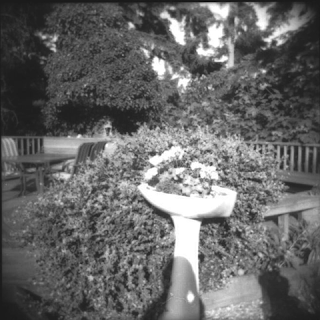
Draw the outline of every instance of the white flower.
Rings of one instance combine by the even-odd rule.
[[[201,163],[197,162],[192,162],[190,168],[191,166],[192,171],[193,170],[200,168],[200,169],[204,167],[203,166]]]
[[[170,160],[175,158],[182,159],[184,152],[184,151],[181,147],[177,146],[172,146],[170,150],[165,151],[162,155],[163,159],[166,160]]]
[[[206,168],[209,175],[212,180],[218,180],[219,178],[218,173],[216,171],[216,167],[212,166]]]
[[[218,173],[216,171],[216,167],[212,166],[206,167],[205,165],[202,169],[201,167],[200,176],[202,178],[203,178],[207,177],[213,180],[218,180],[219,178]]]
[[[144,179],[148,181],[152,179],[152,178],[158,174],[158,169],[155,167],[148,169],[146,173],[144,175]]]
[[[89,274],[88,279],[91,283],[94,279],[95,278],[91,275],[90,276]]]
[[[166,152],[165,150],[161,156],[161,158],[165,161],[169,160],[169,159],[174,157],[173,152],[171,150],[167,150]]]
[[[179,160],[181,160],[183,156],[184,152],[184,150],[179,146],[175,146],[177,147],[173,147],[169,150],[173,153],[174,156],[178,157]]]
[[[160,155],[156,155],[148,160],[154,166],[144,174],[144,180],[148,183],[154,177],[158,175],[159,180],[168,179],[179,187],[184,195],[192,197],[201,197],[206,195],[208,197],[214,197],[217,192],[212,190],[210,194],[208,194],[210,186],[217,183],[211,181],[219,180],[219,176],[215,166],[207,166],[197,161],[193,161],[190,166],[191,170],[195,170],[199,169],[199,176],[193,178],[194,173],[190,174],[190,169],[183,167],[174,168],[179,162],[176,161],[183,158],[185,151],[179,146],[176,145],[165,151]],[[157,187],[152,187],[148,187],[157,190]],[[163,172],[162,172],[164,168],[166,170]]]
[[[219,180],[219,177],[217,172],[211,172],[210,175],[211,179],[214,180]]]
[[[163,161],[163,158],[161,156],[157,155],[155,155],[155,156],[149,159],[149,161],[153,166],[157,166],[159,164]]]
[[[174,171],[176,175],[178,175],[185,171],[186,168],[182,167],[178,168],[177,167]]]
[[[184,152],[181,148],[181,147],[177,146],[179,147],[173,147],[169,150],[164,151],[161,156],[157,155],[149,159],[149,161],[152,165],[156,166],[160,164],[161,162],[166,161],[170,161],[176,158],[181,159],[182,159]]]
[[[203,170],[200,171],[200,176],[202,179],[206,177],[207,177],[207,172]]]

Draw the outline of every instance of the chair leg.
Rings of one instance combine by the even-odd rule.
[[[21,190],[19,194],[19,196],[22,195],[24,196],[26,192],[26,178],[23,174],[20,179],[21,183]]]
[[[27,180],[27,176],[25,175],[24,174],[21,178],[21,180],[22,190],[20,194],[24,195],[26,194]],[[40,187],[39,178],[37,174],[36,173],[35,178],[36,188],[38,193],[39,193]]]

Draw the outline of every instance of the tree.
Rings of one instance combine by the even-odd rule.
[[[234,56],[235,44],[237,33],[237,26],[239,21],[238,12],[239,7],[239,3],[231,3],[229,12],[225,26],[225,30],[227,38],[228,54],[228,60],[227,67],[230,68],[234,66]]]
[[[48,103],[42,108],[46,127],[51,134],[66,133],[70,130],[84,133],[90,131],[98,120],[107,115],[113,116],[120,131],[133,131],[141,122],[157,119],[168,103],[179,104],[178,92],[171,87],[177,84],[168,77],[160,81],[152,70],[151,61],[156,56],[170,63],[174,73],[181,73],[182,67],[186,67],[196,81],[202,77],[211,76],[200,83],[210,86],[209,79],[216,88],[216,93],[225,90],[229,100],[233,98],[238,80],[248,69],[252,75],[262,66],[268,66],[268,56],[276,60],[277,72],[287,76],[291,73],[280,62],[286,50],[277,45],[267,50],[263,39],[271,34],[278,25],[290,17],[289,13],[292,3],[283,6],[279,3],[266,3],[271,14],[269,27],[262,33],[256,25],[257,17],[252,3],[230,3],[229,17],[225,20],[213,13],[207,8],[195,3],[164,3],[102,3],[58,4],[50,6],[52,10],[47,16],[47,28],[41,32],[59,36],[56,45],[57,51],[51,54],[47,61],[45,69],[48,80],[47,91]],[[40,65],[41,58],[47,53],[39,51],[42,42],[35,35],[35,31],[39,30],[42,18],[32,22],[33,13],[38,17],[44,17],[44,10],[40,11],[40,6],[8,6],[6,10],[13,16],[18,18],[18,23],[14,23],[9,19],[2,19],[1,29],[2,35],[1,64],[5,67],[1,69],[2,111],[4,115],[15,112],[21,122],[23,111],[40,110],[41,101],[47,100],[42,90],[34,90],[38,88],[44,88],[44,77]],[[208,29],[213,24],[224,26],[225,33],[223,38],[225,45],[209,58],[199,56],[196,49],[201,45],[208,48]],[[178,44],[171,33],[168,20],[160,15],[165,8],[173,18],[185,22],[186,45]],[[234,68],[222,82],[223,65],[214,61],[225,54],[229,55],[229,66],[235,65]],[[286,66],[295,65],[293,57],[300,52],[291,46],[286,56],[291,62]],[[310,58],[305,42],[301,60],[306,61]],[[228,84],[223,90],[221,85],[224,80]],[[32,81],[31,76],[35,75],[38,82]],[[293,34],[288,34],[288,40],[293,39]],[[312,39],[310,46],[316,48]],[[31,91],[28,83],[34,84]],[[148,51],[148,56],[143,53],[144,49]],[[270,64],[267,69],[272,73]],[[17,36],[24,41],[17,41]],[[25,92],[22,100],[21,92]],[[29,101],[26,109],[25,101]]]
[[[213,24],[219,24],[220,20],[212,13],[208,7],[203,7],[196,3],[177,3],[166,7],[166,9],[172,18],[176,18],[179,22],[184,23],[185,39],[186,45],[181,49],[182,62],[187,68],[192,75],[193,78],[198,78],[203,75],[207,75],[222,68],[223,64],[215,61],[214,57],[206,58],[208,57],[201,57],[197,52],[197,50],[200,45],[205,49],[209,49],[209,42],[208,35],[209,27]]]
[[[258,29],[257,23],[258,19],[252,3],[240,2],[221,2],[221,6],[229,5],[229,13],[226,19],[217,14],[212,13],[208,7],[204,7],[194,3],[183,3],[172,6],[167,9],[171,16],[181,22],[184,21],[185,25],[186,43],[183,53],[184,58],[183,62],[188,66],[193,75],[201,76],[221,69],[221,64],[214,61],[227,54],[228,58],[227,68],[233,67],[235,63],[239,63],[244,56],[255,52],[266,44],[263,38],[266,35]],[[196,51],[200,44],[205,48],[209,48],[208,37],[208,30],[211,25],[223,26],[224,35],[221,40],[226,44],[221,48],[217,48],[215,53],[212,57],[204,59],[198,55]],[[198,68],[206,70],[203,73],[199,72]]]
[[[155,73],[140,47],[141,42],[134,31],[129,31],[122,7],[114,3],[82,3],[80,4],[57,4],[48,18],[48,32],[58,34],[57,52],[51,54],[45,69],[48,79],[47,93],[49,97],[49,101],[44,111],[46,118],[46,126],[51,132],[56,133],[60,132],[64,134],[70,130],[82,133],[88,132],[101,117],[108,115],[115,118],[115,125],[119,131],[131,131],[135,129],[140,121],[144,121],[161,111],[161,99],[159,82]]]
[[[166,9],[181,5],[178,3],[163,2],[135,3],[129,2],[131,3],[119,3],[124,13],[124,17],[128,23],[134,26],[134,29],[131,29],[132,34],[139,43],[142,48],[148,51],[150,61],[156,57],[165,61],[169,64],[172,69],[172,72],[182,75],[184,75],[183,67],[186,66],[183,60],[183,54],[184,46],[178,44],[170,30],[170,23],[167,19],[162,17],[161,13]]]
[[[227,133],[234,134],[239,134],[247,140],[284,141],[307,143],[320,143],[319,82],[319,20],[316,14],[307,24],[286,36],[287,41],[281,45],[274,45],[270,48],[245,57],[242,62],[231,69],[221,70],[200,79],[194,79],[191,83],[182,102],[184,106],[184,110],[171,110],[171,117],[165,120],[178,123],[189,129],[199,126],[223,135]],[[259,71],[262,67],[264,71]]]
[[[242,135],[246,140],[259,139],[269,141],[288,141],[304,143],[320,143],[319,84],[319,12],[315,10],[310,21],[298,29],[287,33],[282,36],[284,43],[279,46],[275,40],[267,47],[246,55],[232,68],[220,70],[197,79],[193,79],[181,101],[182,108],[170,108],[163,119],[166,123],[177,124],[189,129],[200,127],[223,135],[227,133]],[[265,34],[270,35],[271,29]]]
[[[42,28],[44,23],[43,17],[49,8],[47,5],[33,4],[14,4],[6,3],[1,5],[1,111],[2,133],[7,134],[20,133],[28,131],[33,133],[41,131],[40,109],[39,107],[45,99],[45,78],[41,66],[41,61],[47,55],[49,50],[45,47],[40,38],[36,36],[36,32]]]
[[[227,68],[232,68],[236,64],[240,63],[243,57],[249,54],[252,54],[261,48],[265,47],[266,43],[264,40],[265,33],[260,31],[257,25],[258,18],[252,3],[242,2],[233,2],[229,3],[221,3],[221,5],[229,5],[229,12],[227,18],[225,19],[220,18],[220,22],[223,26],[223,30],[224,34],[222,38],[226,46],[217,49],[216,57],[220,58],[223,54],[228,56]]]

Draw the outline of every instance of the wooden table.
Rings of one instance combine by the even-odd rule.
[[[44,178],[43,169],[49,168],[50,164],[64,161],[76,158],[76,154],[54,154],[38,153],[40,154],[24,155],[5,157],[3,157],[2,160],[3,161],[11,163],[26,164],[32,164],[36,166],[37,173],[39,178],[39,192],[43,194],[44,188],[43,190],[44,184]]]

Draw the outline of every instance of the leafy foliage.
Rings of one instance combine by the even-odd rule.
[[[277,250],[270,245],[261,223],[267,203],[277,201],[285,188],[275,177],[276,166],[272,156],[255,151],[237,137],[220,138],[203,132],[187,132],[180,129],[152,130],[142,127],[137,134],[118,142],[118,148],[109,160],[99,159],[82,167],[77,175],[67,183],[54,185],[36,202],[18,214],[20,219],[24,218],[28,227],[21,235],[28,242],[32,242],[38,253],[43,279],[52,293],[52,299],[64,319],[154,319],[162,311],[169,283],[170,271],[170,261],[173,255],[174,236],[172,222],[168,216],[163,216],[144,200],[136,187],[141,183],[149,158],[166,150],[175,145],[192,150],[192,157],[204,164],[216,163],[220,179],[218,185],[236,190],[238,195],[233,215],[227,219],[206,221],[201,228],[199,256],[200,266],[200,287],[202,292],[223,286],[229,278],[240,273],[272,268]]]
[[[42,133],[40,106],[45,102],[45,79],[41,65],[42,59],[48,54],[48,50],[35,33],[44,26],[43,14],[49,9],[47,5],[1,3],[1,110],[2,134]]]
[[[312,264],[319,263],[320,259],[320,228],[319,224],[309,225],[306,221],[302,220],[301,222],[295,223],[290,223],[289,238],[286,242],[282,243],[283,251],[283,262],[281,263],[283,266],[296,267],[300,264]],[[281,241],[281,239],[277,239]]]
[[[273,48],[256,55],[249,55],[241,64],[230,70],[221,70],[194,80],[190,84],[181,102],[182,108],[171,107],[163,116],[163,120],[171,124],[177,123],[184,127],[191,128],[201,127],[220,134],[240,134],[247,140],[259,139],[270,141],[294,141],[304,143],[318,143],[320,139],[319,90],[319,53],[317,43],[312,38],[297,47],[298,40],[303,36],[304,32],[300,31],[292,41],[285,44],[283,48]],[[314,23],[305,28],[305,32],[316,26]]]
[[[182,57],[184,62],[195,75],[186,92],[181,98],[178,105],[167,104],[161,118],[162,123],[173,125],[178,125],[185,128],[196,128],[200,127],[223,135],[227,133],[240,134],[247,140],[258,139],[272,141],[289,141],[305,143],[318,143],[320,139],[319,90],[319,53],[318,49],[319,35],[319,15],[311,4],[306,6],[314,11],[314,15],[307,24],[295,31],[290,32],[283,36],[284,44],[277,46],[274,42],[269,49],[264,48],[263,38],[273,33],[272,21],[278,25],[285,22],[293,5],[289,3],[285,5],[277,4],[270,5],[269,10],[271,14],[270,24],[265,33],[259,32],[256,25],[257,18],[251,4],[233,4],[232,18],[234,24],[237,17],[235,45],[236,66],[228,71],[217,67],[211,74],[208,61],[201,62],[196,52],[200,40],[196,38],[186,44]],[[171,9],[170,13],[180,18],[189,10],[182,5],[175,10]],[[225,22],[225,40],[229,39],[228,22]],[[222,47],[220,52],[216,51],[217,56],[227,53],[226,47]],[[210,23],[219,23],[218,19]]]
[[[219,59],[224,55],[228,55],[228,67],[232,67],[236,64],[240,63],[245,55],[254,53],[265,46],[266,42],[264,41],[265,33],[258,28],[257,24],[258,20],[257,15],[252,3],[242,2],[235,3],[228,3],[229,7],[229,12],[227,18],[219,21],[224,25],[222,41],[226,44],[220,48],[218,48],[214,56]]]
[[[293,270],[296,274],[291,280],[289,295],[297,298],[299,305],[313,314],[319,314],[320,310],[320,291],[319,287],[320,279],[320,271],[319,267],[320,263],[320,227],[318,223],[312,225],[304,220],[297,222],[294,218],[290,220],[289,238],[284,241],[278,228],[272,228],[270,231],[270,242],[274,242],[274,246],[278,248],[278,259],[280,268],[284,274],[288,271]]]
[[[18,133],[14,120],[21,121],[21,129],[28,122],[28,132],[35,128],[47,130],[49,134],[64,135],[70,131],[85,134],[91,131],[97,121],[106,115],[115,118],[115,125],[120,132],[130,132],[136,130],[140,123],[147,122],[154,124],[155,120],[170,123],[180,122],[184,126],[190,127],[207,126],[217,132],[241,133],[247,140],[255,137],[272,140],[318,142],[318,119],[317,106],[319,102],[318,91],[318,10],[311,2],[301,5],[314,11],[314,16],[304,28],[289,33],[282,38],[288,41],[283,45],[265,49],[264,39],[272,33],[276,27],[286,22],[293,4],[264,3],[271,16],[266,32],[260,32],[257,26],[257,17],[252,3],[232,3],[227,21],[197,3],[163,3],[93,3],[41,5],[2,5],[1,36],[1,56],[2,120],[8,125],[6,131]],[[184,69],[191,73],[194,80],[185,98],[178,95],[177,82],[168,78],[159,82],[150,64],[154,57],[160,57],[170,64],[174,73],[182,74]],[[224,45],[209,58],[201,57],[197,52],[198,46],[208,47],[208,30],[212,24],[224,26]],[[56,43],[57,51],[49,58],[46,68],[48,78],[47,97],[44,93],[46,85],[41,63],[45,62],[48,51],[34,33],[40,29],[45,33],[59,36]],[[172,18],[184,23],[186,34],[186,45],[177,44],[170,30],[170,22],[161,14],[165,8]],[[236,67],[227,73],[222,68],[224,63],[216,63],[215,59],[228,52],[227,42],[233,34]],[[268,72],[255,78],[250,76],[262,67]],[[40,128],[43,122],[40,113],[42,108],[45,128]],[[146,58],[142,49],[150,51]],[[260,91],[260,84],[268,86]],[[238,81],[245,82],[241,87]],[[46,20],[46,29],[42,28]]]
[[[45,113],[47,117],[45,126],[52,131],[59,130],[60,122],[69,123],[70,126],[86,122],[88,114],[96,120],[105,115],[111,115],[121,119],[124,124],[122,129],[134,126],[138,120],[143,121],[150,113],[158,111],[161,107],[161,99],[157,77],[150,64],[145,57],[134,37],[125,24],[120,7],[112,3],[105,4],[70,4],[58,5],[48,20],[50,30],[55,32],[60,36],[57,45],[57,52],[52,54],[48,60],[45,70],[48,76],[48,85],[47,89],[49,100]],[[78,113],[76,122],[74,120],[74,113]]]

